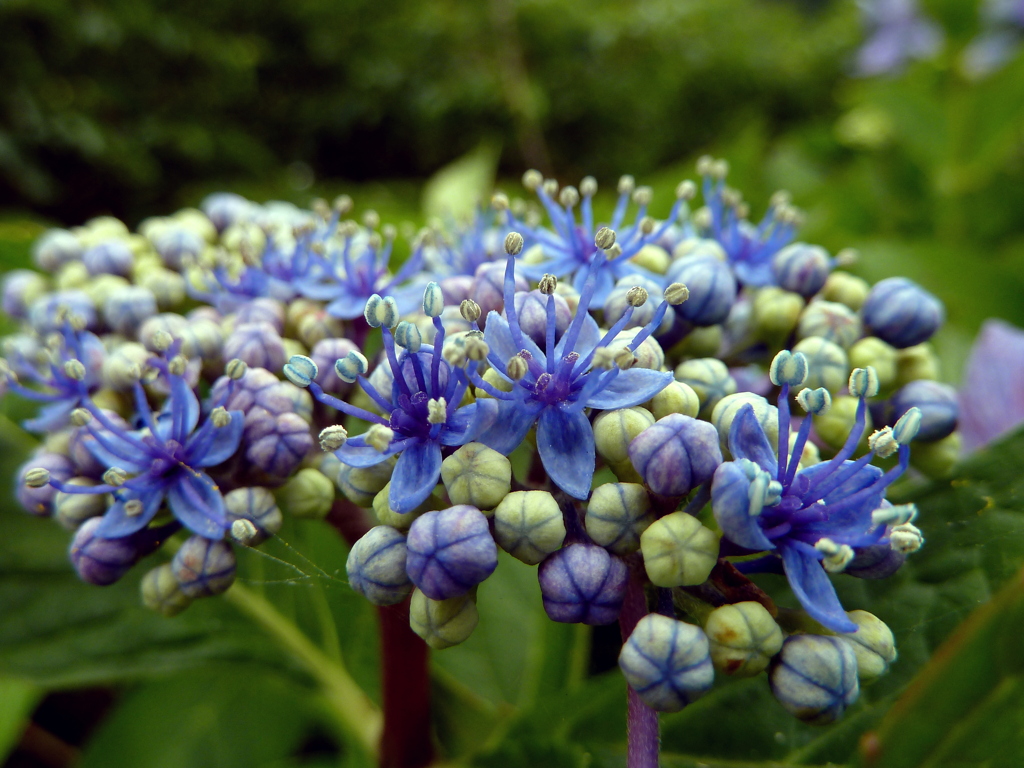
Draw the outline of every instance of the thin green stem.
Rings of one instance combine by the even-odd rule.
[[[261,627],[295,660],[317,681],[341,728],[374,760],[378,759],[383,722],[381,712],[358,686],[340,661],[330,658],[291,622],[281,615],[271,603],[253,591],[236,582],[224,595],[227,600]]]

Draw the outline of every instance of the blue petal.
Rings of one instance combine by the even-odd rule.
[[[363,468],[377,465],[386,460],[392,454],[388,452],[380,452],[375,448],[366,444],[364,435],[348,438],[348,441],[333,453],[343,463],[354,468]]]
[[[560,359],[571,351],[577,352],[581,358],[587,357],[603,338],[604,334],[589,312],[584,315],[578,337],[572,350],[565,350],[564,348],[568,334],[564,332],[555,347],[555,353],[556,359]]]
[[[550,405],[541,412],[537,429],[537,447],[543,465],[550,479],[568,494],[578,499],[585,499],[589,496],[595,465],[595,443],[592,426],[583,412],[569,412]]]
[[[349,290],[346,285],[339,289],[338,293],[330,303],[326,305],[325,309],[329,315],[342,319],[349,320],[362,316],[368,297],[362,294],[357,294]]]
[[[26,421],[22,424],[26,430],[39,433],[56,432],[68,424],[70,413],[78,406],[80,398],[75,396],[56,401],[46,405],[39,410],[35,418]]]
[[[197,457],[189,462],[190,466],[205,468],[215,466],[222,463],[232,456],[238,449],[243,434],[244,424],[244,415],[242,411],[229,411],[231,419],[230,423],[223,427],[213,427],[214,436],[205,449],[202,456]],[[198,433],[188,441],[186,452],[195,444]]]
[[[441,444],[448,446],[460,446],[473,441],[484,431],[497,423],[499,410],[498,401],[492,398],[483,398],[471,404],[458,408],[448,421],[440,436]]]
[[[507,456],[524,441],[527,433],[537,419],[541,406],[530,401],[512,400],[503,400],[498,403],[496,416],[492,424],[481,432],[477,439],[494,450]]]
[[[514,343],[508,320],[492,311],[488,314],[484,337],[491,351],[497,354],[498,358],[503,361],[507,361],[519,353],[524,348],[533,356],[535,360],[542,361],[546,359],[544,354],[530,337],[524,334],[522,336],[523,347],[518,346]]]
[[[442,460],[440,445],[434,441],[425,440],[413,442],[400,454],[391,479],[388,501],[390,508],[399,513],[408,513],[424,502],[430,495],[439,481]]]
[[[587,407],[605,410],[624,408],[636,406],[649,400],[673,380],[673,373],[641,368],[632,368],[618,373],[609,384],[590,398],[586,403]]]
[[[881,469],[870,464],[861,467],[854,475],[824,497],[825,504],[838,502],[867,487],[876,481],[883,473]],[[813,482],[829,468],[828,462],[823,462],[801,470],[799,474]],[[846,461],[834,471],[837,476],[848,469],[857,462]],[[822,483],[829,482],[823,479]]]
[[[95,531],[96,536],[109,539],[122,538],[145,528],[156,515],[164,498],[164,489],[159,486],[155,486],[147,492],[133,494],[130,498],[136,498],[144,503],[142,513],[135,515],[129,515],[125,513],[124,505],[128,498],[116,502],[109,507]]]
[[[728,462],[720,465],[715,472],[712,487],[712,507],[714,515],[725,537],[740,546],[755,551],[775,549],[773,543],[765,536],[756,516],[750,514],[749,488],[750,481],[743,469],[733,462]]]
[[[760,287],[772,285],[775,283],[771,268],[771,258],[763,260],[735,261],[732,265],[738,280],[745,285]]]
[[[194,533],[205,538],[214,539],[222,539],[227,527],[223,498],[217,486],[211,478],[204,473],[188,473],[182,472],[168,489],[167,495],[170,508],[175,517],[186,527]]]
[[[392,296],[396,301],[400,314],[405,315],[415,312],[422,304],[423,296],[427,280],[415,280],[410,283],[402,287],[388,287],[388,295]]]
[[[743,406],[731,425],[729,437],[729,448],[734,458],[744,458],[752,461],[775,478],[778,466],[775,453],[754,413],[752,406],[748,405]]]
[[[195,429],[198,423],[200,415],[200,404],[195,394],[182,376],[170,376],[170,383],[171,395],[163,412],[156,421],[156,435],[163,443],[172,438],[183,445],[187,438]],[[178,432],[174,434],[173,425],[176,420],[180,426]]]
[[[84,441],[84,445],[97,461],[106,467],[118,467],[130,473],[144,472],[149,467],[152,460],[150,456],[140,453],[139,448],[118,436],[102,429],[97,429],[99,433],[105,442],[114,446],[118,453],[113,453],[106,448],[93,436]]]
[[[836,594],[834,587],[812,548],[808,545],[800,542],[786,542],[780,547],[786,576],[795,595],[809,615],[827,628],[839,633],[848,633],[857,631],[857,626],[847,616]]]

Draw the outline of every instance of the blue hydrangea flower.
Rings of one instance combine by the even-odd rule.
[[[466,225],[459,227],[452,227],[451,241],[440,237],[435,237],[433,243],[423,249],[423,265],[430,273],[447,277],[460,276],[474,276],[479,266],[493,262],[503,255],[502,246],[503,241],[508,232],[508,227],[499,225],[493,208],[475,210],[473,220]]]
[[[1024,378],[1024,330],[998,320],[989,319],[982,327],[969,355],[959,396],[960,415],[959,430],[966,451],[973,451],[986,445],[1024,423],[1024,389],[1020,386]]]
[[[24,386],[12,376],[8,375],[7,386],[10,391],[33,401],[45,404],[34,418],[24,421],[23,426],[29,431],[41,433],[55,432],[67,425],[71,412],[78,407],[101,385],[101,366],[105,357],[105,350],[99,338],[89,332],[72,330],[70,323],[65,323],[60,348],[52,352],[52,358],[43,372],[15,348],[9,351],[8,365],[18,376],[44,389],[40,392]]]
[[[965,72],[972,77],[982,77],[997,69],[1010,60],[1019,48],[1021,41],[1024,36],[1024,3],[1020,0],[984,0],[981,10],[982,31],[966,48],[963,53],[963,63]]]
[[[871,377],[872,369],[857,369],[851,376],[851,388],[860,398],[852,431],[844,446],[832,459],[800,470],[797,466],[810,432],[811,418],[804,419],[790,452],[790,414],[788,402],[790,386],[799,386],[806,375],[806,362],[799,353],[789,358],[797,362],[788,373],[785,366],[773,366],[773,382],[780,384],[778,444],[772,447],[750,405],[744,406],[730,428],[729,446],[735,460],[719,465],[712,484],[713,511],[726,539],[741,552],[771,552],[769,558],[740,564],[742,570],[776,569],[780,560],[793,591],[807,612],[826,627],[838,632],[854,632],[857,627],[847,618],[826,571],[842,571],[854,558],[858,549],[886,542],[887,522],[874,512],[882,508],[885,490],[909,465],[909,442],[915,430],[911,419],[871,439],[872,450],[857,460],[851,460],[865,428],[868,395],[877,393],[877,379]],[[824,390],[805,390],[800,399],[815,413],[827,409],[828,397]],[[885,455],[898,449],[899,463],[886,473],[870,464],[877,451]]]
[[[608,227],[595,227],[591,198],[598,187],[592,178],[584,179],[579,191],[572,187],[563,187],[557,203],[539,182],[539,174],[533,170],[524,176],[524,184],[534,189],[550,220],[551,229],[532,225],[507,211],[508,226],[523,234],[526,249],[539,244],[547,258],[537,265],[521,265],[520,272],[532,279],[539,279],[545,272],[560,277],[571,277],[573,287],[581,293],[593,273],[595,282],[591,297],[596,306],[602,306],[617,280],[631,274],[639,274],[657,281],[659,277],[630,261],[645,245],[656,242],[675,225],[688,195],[683,185],[667,218],[657,225],[647,215],[651,195],[649,188],[635,188],[632,177],[620,179],[618,200]],[[633,223],[623,227],[631,195],[638,205]],[[598,244],[595,240],[603,230],[608,239]],[[603,251],[614,247],[613,251],[607,254]],[[576,205],[580,208],[577,220]]]
[[[222,463],[235,454],[242,437],[244,417],[241,411],[215,411],[200,425],[200,403],[183,376],[169,372],[164,360],[154,359],[150,363],[161,370],[169,382],[170,394],[163,409],[155,415],[150,408],[142,385],[137,382],[134,388],[136,409],[141,428],[133,430],[123,429],[87,398],[81,404],[93,418],[85,425],[92,438],[85,446],[108,469],[117,468],[130,477],[118,485],[75,486],[51,479],[50,483],[65,493],[111,493],[115,499],[95,531],[96,536],[107,539],[122,538],[145,528],[156,516],[165,500],[175,518],[192,532],[209,539],[222,539],[228,527],[223,499],[217,484],[204,470]]]
[[[390,274],[389,267],[393,246],[393,237],[384,238],[368,229],[344,234],[340,246],[332,246],[322,255],[314,254],[308,273],[296,285],[305,297],[327,302],[325,309],[330,315],[346,320],[356,319],[362,314],[367,302],[372,295],[391,296],[397,302],[401,315],[414,311],[424,290],[425,278],[420,277],[423,259],[423,243],[418,243],[410,256],[394,275]]]
[[[724,161],[713,161],[709,158],[702,158],[697,170],[702,176],[702,191],[708,217],[705,234],[720,243],[737,278],[742,284],[760,287],[776,284],[771,264],[776,253],[795,239],[799,217],[789,204],[786,195],[781,193],[774,196],[764,216],[756,225],[748,219],[747,208],[736,191],[728,188],[725,183],[727,167]]]
[[[871,76],[899,72],[911,60],[928,58],[937,53],[943,42],[942,30],[936,23],[921,14],[917,0],[857,0],[870,35],[857,54],[856,67],[858,75]]]
[[[480,441],[506,456],[522,442],[530,428],[536,423],[538,452],[548,477],[567,493],[582,500],[588,497],[595,466],[595,440],[586,409],[614,409],[635,406],[650,399],[673,379],[671,373],[636,367],[623,370],[614,364],[609,371],[594,365],[598,348],[607,348],[629,321],[634,308],[630,306],[608,332],[602,332],[588,311],[602,277],[603,252],[590,263],[576,312],[566,332],[556,341],[555,296],[547,295],[547,327],[543,351],[520,326],[513,299],[515,258],[508,256],[505,278],[505,308],[507,319],[492,311],[487,318],[485,338],[489,347],[488,359],[496,372],[513,385],[509,393],[492,386],[470,371],[474,384],[498,400],[496,421],[480,436]],[[651,320],[625,347],[631,353],[660,326],[669,304],[663,300]],[[509,363],[517,358],[524,375],[515,379],[508,375]]]
[[[415,333],[415,327],[404,324],[392,332],[388,323],[381,325],[391,387],[390,393],[382,393],[363,375],[367,368],[365,358],[355,351],[336,363],[336,370],[343,381],[357,382],[383,412],[384,416],[359,408],[325,393],[315,380],[319,370],[310,358],[295,356],[286,367],[286,375],[295,384],[308,387],[318,401],[371,424],[367,433],[349,438],[333,453],[341,462],[351,467],[362,468],[379,464],[398,454],[390,486],[389,499],[390,508],[399,513],[409,513],[426,500],[439,481],[443,447],[457,447],[474,440],[482,427],[494,417],[495,403],[476,402],[460,406],[469,383],[465,371],[448,363],[440,353],[444,346],[445,329],[439,318],[440,308],[428,307],[436,331],[432,346],[406,337]],[[369,319],[374,304],[389,303],[396,319],[395,301],[374,296],[365,313]],[[426,291],[425,308],[440,291],[436,283],[431,283]],[[399,352],[396,348],[396,332],[407,347]],[[466,370],[475,373],[476,363],[469,360]]]

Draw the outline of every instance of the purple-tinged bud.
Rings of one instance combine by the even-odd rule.
[[[831,269],[831,260],[827,252],[822,247],[801,243],[793,243],[778,251],[772,259],[772,271],[776,284],[783,289],[797,293],[806,298],[813,296],[824,286]]]
[[[700,628],[659,614],[649,614],[640,620],[622,647],[618,661],[624,676],[631,687],[648,706],[659,712],[677,712],[710,690],[714,680],[714,670],[710,656],[708,639]]]
[[[943,306],[937,298],[912,281],[899,277],[885,279],[873,286],[862,308],[862,313],[865,324],[873,334],[898,349],[902,349],[916,345],[928,340],[940,327],[944,319]]]
[[[173,574],[183,594],[193,599],[221,594],[227,590],[235,580],[236,560],[232,547],[223,541],[212,540],[197,536],[192,536],[182,544],[171,563]]]
[[[630,443],[629,455],[634,467],[652,492],[664,496],[682,496],[699,485],[711,479],[722,458],[718,434],[711,424],[680,414],[671,414],[658,421],[639,435]]]
[[[628,569],[624,561],[597,545],[576,543],[552,554],[541,563],[538,573],[544,608],[549,618],[557,622],[599,625],[612,623],[618,618],[625,595],[628,578]]]
[[[543,350],[545,346],[545,336],[547,324],[547,310],[548,296],[537,290],[526,292],[519,292],[514,295],[514,302],[520,328],[527,335]],[[553,295],[555,315],[555,337],[557,341],[568,327],[572,319],[572,314],[566,301],[562,296]]]
[[[295,413],[272,414],[264,408],[254,407],[246,416],[243,437],[246,461],[273,477],[285,478],[298,468],[304,458],[315,447],[308,423]]]
[[[725,321],[736,299],[738,289],[736,279],[729,265],[715,258],[701,257],[693,257],[678,260],[671,265],[666,275],[667,283],[683,283],[689,291],[688,300],[676,306],[675,311],[680,317],[696,326],[712,326]]]
[[[179,332],[182,343],[181,353],[190,359],[195,358],[200,358],[207,363],[214,363],[222,360],[222,351],[224,339],[224,334],[219,324],[211,320],[203,318],[189,319],[187,325]]]
[[[855,702],[859,694],[859,687],[856,657],[847,640],[839,637],[811,635],[792,635],[785,640],[781,652],[774,660],[769,673],[769,679],[772,693],[785,709],[801,720],[815,724],[830,724],[840,719],[847,708]]]
[[[144,575],[140,585],[142,601],[145,606],[167,617],[171,617],[178,614],[190,605],[192,600],[183,593],[175,577],[170,563],[165,563],[151,570]]]
[[[283,332],[285,317],[285,307],[280,301],[271,298],[259,297],[251,300],[240,306],[235,314],[236,325],[252,323],[270,323],[279,335]]]
[[[41,336],[61,330],[68,315],[80,319],[85,328],[95,328],[97,324],[97,317],[94,304],[87,294],[78,290],[67,290],[47,294],[34,301],[29,308],[28,319],[34,330]]]
[[[47,290],[47,282],[45,277],[34,271],[21,269],[9,272],[4,276],[2,294],[2,308],[4,313],[13,318],[24,320],[27,316],[29,306],[37,299],[44,295]]]
[[[428,597],[434,600],[443,600],[462,595],[491,575],[497,566],[497,548],[490,532],[487,519],[477,508],[467,505],[458,505],[445,510],[427,512],[415,520],[409,530],[407,543],[408,553],[406,568],[414,584]]]
[[[95,439],[85,427],[74,429],[70,436],[68,447],[68,454],[74,466],[76,475],[99,478],[109,466],[97,460],[89,448],[90,443],[94,443]],[[127,422],[118,414],[105,408],[101,410],[109,421],[120,429],[128,432],[131,428]],[[99,430],[101,434],[106,431],[102,426],[93,421],[93,426]]]
[[[863,579],[874,580],[887,578],[896,573],[906,560],[906,554],[893,548],[887,544],[877,544],[855,549],[855,555],[853,559],[846,567],[843,572],[848,575]]]
[[[264,487],[246,487],[236,489],[224,495],[225,519],[230,529],[235,521],[244,520],[252,524],[254,529],[243,543],[249,546],[256,546],[279,532],[283,521],[281,512],[272,493]]]
[[[135,259],[134,254],[128,243],[122,240],[108,240],[91,247],[83,253],[82,260],[91,275],[110,274],[126,277],[130,275]]]
[[[845,349],[849,348],[861,338],[863,331],[861,320],[857,314],[843,304],[825,301],[811,301],[800,315],[797,331],[798,338],[821,337]]]
[[[148,350],[154,352],[165,352],[173,340],[181,338],[181,334],[188,324],[188,320],[179,314],[167,312],[154,315],[144,320],[138,328],[137,335],[138,340]]]
[[[385,606],[402,602],[413,591],[413,584],[406,569],[407,557],[406,536],[391,526],[381,525],[372,528],[353,545],[346,562],[346,570],[350,586],[374,605]]]
[[[33,261],[43,272],[54,273],[63,265],[81,259],[83,251],[82,245],[76,236],[66,229],[50,229],[39,238],[33,246]]]
[[[94,517],[83,523],[73,538],[69,551],[71,561],[81,579],[86,582],[100,586],[113,584],[126,574],[129,569],[143,557],[156,549],[163,540],[168,530],[146,528],[132,535],[115,539],[104,539],[95,535],[96,528],[100,525],[102,518]]]
[[[57,493],[53,503],[53,513],[58,522],[67,530],[75,530],[88,519],[102,515],[106,510],[110,498],[104,494],[94,493]],[[75,477],[68,481],[68,485],[85,486],[92,486],[97,483],[89,478]]]
[[[181,226],[168,226],[157,231],[151,238],[154,248],[165,264],[171,269],[178,271],[182,270],[188,263],[197,259],[202,253],[206,244],[201,236],[196,232]]]
[[[726,365],[716,358],[700,358],[686,361],[676,367],[674,375],[676,380],[689,386],[697,396],[700,402],[700,416],[709,419],[717,403],[725,396],[736,393],[738,385]]]
[[[274,371],[280,370],[286,362],[286,354],[283,342],[273,325],[263,322],[237,325],[224,342],[223,356],[228,359],[237,358],[242,360],[252,368],[262,368]]]
[[[449,306],[459,306],[462,301],[470,298],[474,282],[473,276],[467,275],[455,275],[442,279],[439,283],[442,292],[443,304]]]
[[[113,291],[107,299],[103,308],[104,319],[111,329],[125,336],[132,336],[137,328],[146,320],[157,313],[157,304],[155,296],[149,289],[139,286],[129,286]]]
[[[316,343],[312,349],[310,356],[318,368],[318,374],[314,379],[324,391],[334,394],[338,394],[349,390],[352,386],[340,378],[335,370],[335,362],[340,359],[344,359],[351,352],[358,352],[356,345],[350,340],[343,338],[326,338]]]
[[[902,417],[912,408],[917,407],[921,412],[920,424],[916,436],[917,441],[930,442],[942,439],[955,431],[958,422],[959,410],[956,390],[948,385],[933,381],[921,379],[909,383],[899,390],[891,400],[893,421]]]
[[[233,193],[220,192],[212,194],[206,197],[200,207],[220,233],[232,225],[247,220],[252,214],[256,205],[243,197]]]
[[[472,286],[468,297],[476,302],[481,310],[481,317],[485,318],[490,311],[502,312],[504,308],[504,277],[506,266],[503,262],[492,262],[479,265],[476,270]],[[529,291],[529,286],[526,279],[516,273],[515,280],[515,289],[517,293]]]
[[[53,512],[57,490],[48,484],[37,487],[31,487],[26,484],[26,478],[33,469],[42,469],[48,471],[51,478],[62,482],[67,481],[77,473],[69,457],[39,449],[19,470],[17,474],[18,479],[15,494],[19,503],[26,511],[39,516],[50,516]]]
[[[616,323],[625,313],[631,305],[630,296],[644,295],[639,292],[629,293],[638,287],[646,292],[647,299],[644,303],[634,306],[632,315],[625,328],[645,327],[653,318],[664,296],[660,285],[654,281],[639,275],[627,275],[619,280],[609,293],[603,306],[605,322],[609,325]],[[671,327],[672,319],[671,314],[667,314],[657,330],[664,331]]]

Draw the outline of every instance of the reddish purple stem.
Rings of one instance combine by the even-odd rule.
[[[628,705],[627,724],[627,768],[658,768],[659,756],[659,727],[658,714],[644,703],[633,689],[629,686],[627,700]],[[629,583],[619,620],[623,642],[626,641],[640,619],[648,613],[646,597],[644,591],[644,578],[642,566],[631,562]]]

